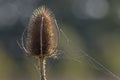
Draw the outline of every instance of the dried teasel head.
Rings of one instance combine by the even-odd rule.
[[[54,55],[58,45],[58,39],[59,33],[57,25],[55,18],[50,10],[48,9],[44,6],[43,6],[39,8],[34,11],[32,16],[30,20],[29,27],[28,25],[27,40],[27,49],[31,55],[37,56],[40,57],[48,57]]]

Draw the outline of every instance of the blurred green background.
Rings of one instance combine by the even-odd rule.
[[[39,73],[39,67],[38,67],[36,59],[26,56],[23,50],[21,50],[16,41],[20,42],[21,36],[26,26],[27,28],[29,21],[33,11],[40,6],[44,5],[51,9],[55,15],[59,26],[64,32],[64,33],[61,33],[60,40],[60,44],[58,49],[57,56],[47,59],[47,72],[46,70],[47,78],[49,80],[120,80],[116,75],[120,76],[120,36],[120,0],[0,0],[0,80],[40,80]],[[106,67],[106,69],[101,66],[100,66],[98,62],[99,62]],[[66,34],[67,38],[63,35]],[[98,61],[97,63],[95,62]],[[113,72],[114,74],[111,73]]]

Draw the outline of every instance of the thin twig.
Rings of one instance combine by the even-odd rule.
[[[46,70],[45,66],[46,62],[45,58],[39,58],[40,60],[40,70],[41,80],[46,80],[46,72],[45,74]]]

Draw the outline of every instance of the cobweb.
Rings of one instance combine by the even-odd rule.
[[[66,46],[68,50],[72,50],[71,51],[67,51],[65,49],[61,50],[63,49],[59,50],[58,51],[57,55],[52,58],[56,59],[60,59],[63,58],[63,57],[62,57],[58,55],[62,55],[60,54],[64,55],[64,57],[64,59],[72,60],[78,63],[78,64],[81,63],[82,63],[82,58],[85,58],[88,63],[86,63],[90,65],[89,66],[98,71],[104,73],[102,74],[108,75],[115,79],[116,80],[120,80],[120,78],[117,74],[113,72],[104,65],[98,61],[98,60],[94,58],[82,49],[79,47],[78,46],[73,49],[72,45],[73,46],[76,44],[75,41],[69,38],[68,37],[61,28],[60,31],[61,36],[64,36],[65,41],[64,39],[63,43],[64,45],[62,46]],[[71,53],[69,53],[70,52],[71,52]],[[72,53],[74,53],[72,54],[71,54]]]

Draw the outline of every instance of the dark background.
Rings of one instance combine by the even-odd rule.
[[[37,73],[38,69],[38,67],[36,59],[29,57],[26,56],[23,50],[21,50],[16,41],[20,42],[21,36],[25,28],[28,26],[29,20],[31,16],[33,11],[37,8],[43,5],[47,6],[50,10],[52,10],[55,16],[58,23],[58,25],[64,32],[65,33],[61,32],[60,40],[60,44],[58,49],[57,56],[49,59],[47,61],[47,74],[48,80],[61,80],[119,80],[116,75],[120,76],[120,36],[120,1],[118,0],[0,0],[0,80],[39,80],[39,73]],[[105,66],[100,66],[98,62]],[[67,38],[68,39],[65,38],[64,33],[66,34]],[[90,58],[93,56],[94,60]],[[111,70],[114,74],[110,73]],[[98,61],[97,63],[95,62]]]

